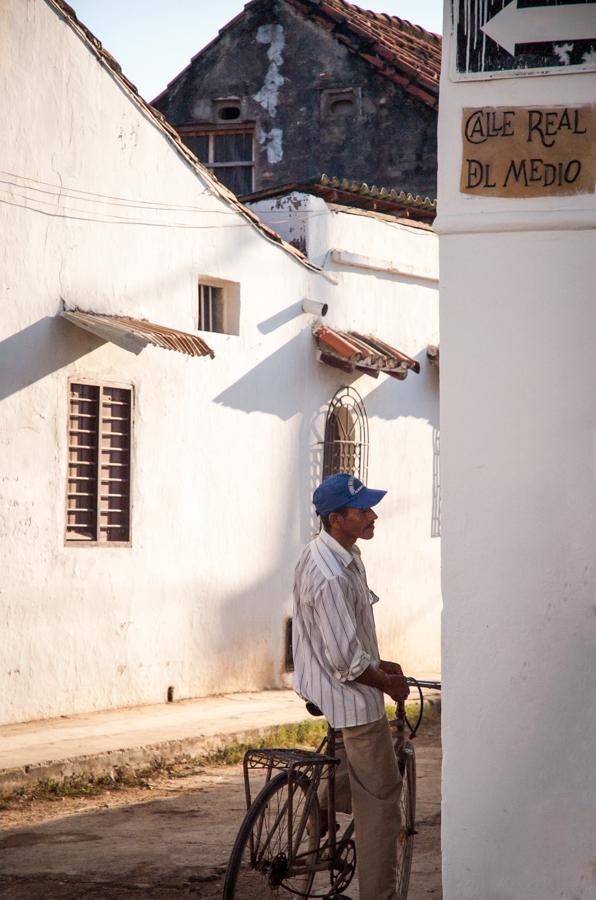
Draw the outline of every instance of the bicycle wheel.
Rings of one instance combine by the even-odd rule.
[[[415,758],[414,749],[410,742],[406,742],[398,757],[398,764],[402,779],[402,788],[400,798],[400,815],[401,823],[398,846],[397,863],[397,892],[399,900],[406,900],[409,886],[415,828],[416,780]]]
[[[265,900],[270,897],[280,900],[301,895],[307,897],[313,882],[314,871],[292,876],[288,869],[288,788],[289,776],[287,772],[282,772],[264,786],[250,807],[240,828],[230,856],[224,883],[223,900]],[[295,780],[292,804],[292,839],[297,865],[305,866],[316,861],[318,856],[320,829],[319,804],[315,793],[308,799],[309,782],[305,777]],[[306,824],[300,835],[301,824],[305,820]]]

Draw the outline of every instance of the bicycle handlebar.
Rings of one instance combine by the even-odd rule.
[[[406,678],[408,685],[416,687],[419,697],[419,702],[420,706],[415,725],[413,727],[405,712],[405,701],[403,705],[405,721],[410,731],[410,738],[414,738],[421,723],[423,717],[424,707],[424,697],[422,692],[422,688],[435,689],[441,690],[441,683],[437,681],[418,680],[418,679],[411,677]],[[399,703],[397,708],[399,710]]]
[[[441,690],[441,683],[442,682],[438,681],[415,679],[408,676],[407,680],[409,684],[413,684],[418,685],[423,688]]]

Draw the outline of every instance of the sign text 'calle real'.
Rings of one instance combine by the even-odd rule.
[[[463,112],[463,153],[460,186],[462,192],[475,195],[517,198],[594,193],[596,180],[596,105],[583,105],[570,107],[511,107],[465,108]]]

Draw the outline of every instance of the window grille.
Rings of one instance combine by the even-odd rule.
[[[67,543],[118,544],[130,544],[130,486],[132,407],[132,388],[70,382],[69,387],[68,473],[66,523],[66,539]]]
[[[207,284],[199,283],[198,330],[222,333],[224,332],[224,327],[223,288]]]
[[[219,179],[223,183],[239,196],[251,193],[254,189],[254,128],[223,129],[215,131],[191,131],[181,128],[180,135],[189,148]]]
[[[323,478],[341,472],[348,472],[366,483],[368,468],[368,419],[362,398],[353,387],[341,387],[330,402],[325,425],[323,463]]]

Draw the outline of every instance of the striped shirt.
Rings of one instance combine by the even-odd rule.
[[[353,681],[370,665],[378,665],[380,659],[372,606],[379,598],[368,588],[365,571],[357,546],[348,551],[324,530],[304,548],[296,568],[294,587],[293,635],[294,687],[298,695],[317,704],[333,727],[340,728],[366,724],[380,719],[384,713],[383,691]]]

